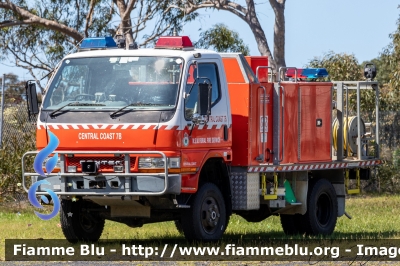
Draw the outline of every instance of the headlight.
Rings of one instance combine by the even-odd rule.
[[[139,169],[142,168],[164,168],[164,158],[143,157],[142,157],[140,157],[139,160]],[[180,158],[178,157],[173,157],[171,158],[167,158],[168,162],[168,168],[180,168]]]

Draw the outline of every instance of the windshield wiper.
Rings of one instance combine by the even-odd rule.
[[[49,114],[51,116],[49,117],[54,117],[55,113],[59,112],[59,111],[68,106],[105,106],[105,104],[93,103],[84,103],[76,102],[73,102],[69,103],[55,110]]]
[[[131,103],[117,110],[110,114],[110,118],[111,116],[112,118],[118,113],[122,111],[131,106],[160,106],[163,104],[149,103],[135,102],[137,103]]]

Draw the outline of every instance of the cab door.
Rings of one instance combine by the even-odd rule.
[[[199,60],[195,63],[190,63],[185,78],[185,93],[183,122],[188,126],[185,128],[191,128],[186,133],[190,135],[183,143],[183,147],[210,148],[226,147],[231,145],[231,139],[229,135],[230,126],[231,122],[229,105],[226,95],[226,81],[223,72],[223,67],[220,60],[216,59]],[[198,103],[198,91],[200,83],[211,85],[211,114],[208,116],[202,116],[200,123],[194,122],[193,118],[199,112]]]

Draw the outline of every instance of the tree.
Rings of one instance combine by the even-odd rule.
[[[29,1],[23,0],[6,0],[0,2],[0,16],[4,19],[0,23],[0,50],[2,54],[1,60],[8,59],[15,65],[29,70],[37,82],[45,74],[49,73],[64,56],[75,48],[84,37],[91,36],[101,36],[118,33],[124,35],[128,45],[137,39],[138,33],[144,29],[150,20],[155,21],[154,31],[150,35],[146,35],[144,41],[138,45],[145,46],[153,41],[159,35],[171,32],[175,28],[180,29],[181,21],[187,21],[193,19],[197,16],[196,12],[188,16],[177,10],[170,12],[164,12],[171,0],[112,0],[110,5],[110,0],[33,0]],[[116,15],[120,16],[121,21],[116,29],[111,25],[111,21]],[[134,19],[131,18],[134,9],[136,13]],[[39,73],[32,71],[39,69]],[[36,82],[40,88],[40,83]]]
[[[397,28],[395,32],[389,35],[392,41],[387,47],[385,47],[382,53],[379,58],[385,66],[388,71],[389,69],[388,82],[393,90],[394,90],[398,93],[400,89],[400,15],[397,21]]]
[[[345,53],[337,54],[332,51],[330,51],[321,57],[315,57],[305,66],[308,68],[326,68],[330,76],[325,80],[345,81],[349,81],[362,80],[363,78],[362,71],[357,59],[355,58],[354,54],[349,55]]]
[[[248,47],[239,36],[237,32],[230,30],[226,25],[222,24],[216,24],[211,28],[201,33],[200,32],[200,37],[199,41],[194,44],[197,48],[203,48],[207,49],[211,47],[215,49],[218,52],[239,52],[245,55],[249,55],[249,49]]]
[[[384,48],[382,53],[376,58],[369,61],[376,65],[377,70],[377,74],[376,78],[380,84],[380,106],[381,110],[391,111],[395,111],[399,110],[400,98],[400,29],[400,15],[397,21],[397,28],[395,32],[389,35],[391,42],[389,45]],[[366,61],[362,64],[365,65]]]
[[[3,41],[0,44],[0,49],[3,55],[2,60],[6,58],[17,66],[27,69],[34,78],[38,81],[40,76],[51,71],[61,59],[79,43],[85,35],[101,35],[107,32],[107,24],[111,20],[113,11],[105,16],[104,11],[107,7],[103,1],[87,1],[83,0],[73,1],[56,1],[52,0],[38,1],[29,1],[29,5],[25,0],[21,0],[13,2],[7,0],[0,3],[0,14],[4,19],[0,24],[0,37]],[[38,74],[32,70],[39,70]]]
[[[382,53],[379,57],[373,59],[367,62],[364,62],[360,65],[363,67],[368,63],[372,63],[376,66],[377,74],[375,79],[379,82],[380,92],[380,109],[387,111],[393,110],[397,110],[400,102],[400,96],[397,88],[393,87],[393,83],[390,81],[393,80],[393,72],[394,70],[390,62],[390,56]]]
[[[248,24],[256,40],[260,54],[268,57],[270,64],[277,69],[282,66],[286,66],[285,59],[285,21],[284,12],[286,0],[268,0],[275,14],[274,35],[274,51],[272,55],[264,32],[256,13],[254,0],[245,0],[246,4],[244,6],[233,1],[225,0],[198,0],[196,1],[185,1],[183,2],[179,1],[169,7],[171,8],[175,8],[180,10],[186,14],[190,14],[200,9],[206,9],[208,8],[227,11],[237,16]]]

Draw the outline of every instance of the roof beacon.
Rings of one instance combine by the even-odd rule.
[[[302,70],[302,75],[307,77],[307,79],[310,79],[323,78],[328,76],[328,73],[326,69],[324,68],[307,68]]]
[[[90,37],[83,39],[83,40],[80,46],[79,50],[89,50],[100,49],[117,48],[117,45],[112,37]]]
[[[194,47],[189,37],[187,36],[161,36],[158,40],[155,46],[156,49],[169,49],[188,50],[194,50]]]
[[[293,78],[302,79],[306,79],[307,77],[303,75],[302,76],[303,69],[300,69],[291,68],[287,69],[287,70],[285,74],[287,78],[290,78],[295,79]],[[297,77],[296,75],[297,73]]]

